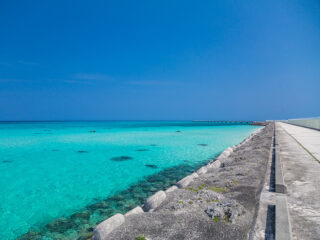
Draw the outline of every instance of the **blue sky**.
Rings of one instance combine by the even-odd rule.
[[[316,0],[232,1],[170,1],[15,1],[3,0],[0,4],[0,120],[167,120],[219,119],[257,120],[320,116],[320,2]]]

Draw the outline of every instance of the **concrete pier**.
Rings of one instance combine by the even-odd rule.
[[[192,122],[199,122],[208,123],[214,125],[251,125],[262,126],[266,126],[267,123],[266,122],[256,121],[239,121],[221,120],[220,121],[214,120],[195,120]]]

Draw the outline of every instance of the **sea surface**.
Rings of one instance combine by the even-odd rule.
[[[118,212],[125,212],[142,203],[144,199],[160,189],[165,189],[212,159],[228,147],[239,143],[260,127],[248,125],[213,125],[201,122],[184,122],[148,121],[144,122],[126,121],[110,121],[106,122],[0,122],[0,239],[56,239],[84,239],[92,234],[92,228],[104,219]]]

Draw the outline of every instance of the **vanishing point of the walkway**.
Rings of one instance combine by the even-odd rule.
[[[320,131],[315,130],[279,122],[276,122],[276,129],[280,148],[280,152],[283,170],[285,184],[287,185],[287,199],[291,222],[293,239],[320,239],[320,153]]]

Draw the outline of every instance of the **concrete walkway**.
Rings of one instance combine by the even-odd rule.
[[[315,130],[298,126],[292,125],[291,124],[279,123],[280,126],[293,137],[304,147],[319,161],[320,161],[320,131]]]
[[[293,239],[320,239],[320,164],[316,159],[320,160],[320,131],[310,129],[278,122],[276,124],[276,129],[279,142],[281,159],[283,167],[284,179],[288,189],[287,197],[289,210],[291,221]]]

